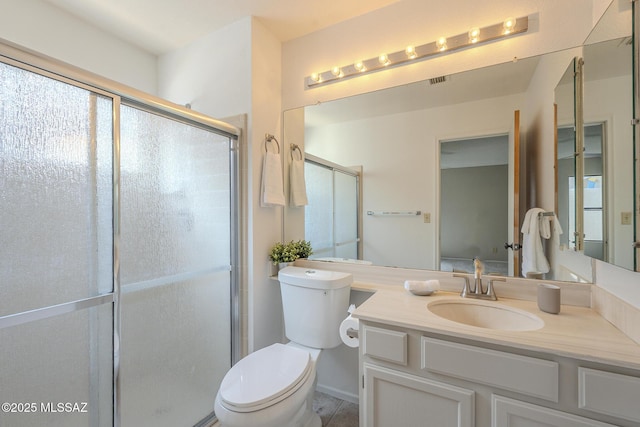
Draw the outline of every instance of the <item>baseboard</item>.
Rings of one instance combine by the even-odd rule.
[[[332,387],[325,386],[319,383],[316,388],[317,391],[324,393],[337,398],[343,400],[356,404],[359,404],[359,396],[355,394],[346,392]]]

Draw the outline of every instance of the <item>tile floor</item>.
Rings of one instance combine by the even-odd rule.
[[[359,405],[350,402],[341,400],[332,396],[316,391],[314,398],[314,411],[320,415],[323,427],[358,427],[359,423]]]

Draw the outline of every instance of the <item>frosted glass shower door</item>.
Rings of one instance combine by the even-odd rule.
[[[0,413],[0,426],[23,427],[40,426],[63,427],[112,426],[113,318],[113,276],[112,181],[113,99],[83,87],[46,76],[18,66],[0,62],[0,400],[3,404]]]
[[[305,162],[305,176],[308,200],[308,205],[305,209],[305,240],[307,240],[312,244],[314,258],[327,257],[334,257],[333,210],[333,173],[331,169],[309,162]]]
[[[351,259],[358,259],[358,188],[357,177],[337,170],[334,173],[334,193],[335,215],[334,225],[335,231],[335,252],[337,257]]]
[[[358,225],[359,207],[358,176],[316,162],[306,160],[305,165],[305,172],[309,204],[305,207],[305,239],[311,242],[313,249],[313,258],[334,257],[353,259],[358,259],[359,235]]]
[[[230,138],[190,124],[128,106],[121,108],[121,239],[120,248],[122,295],[121,304],[121,329],[120,402],[122,426],[191,427],[212,413],[217,390],[224,375],[231,365],[231,328],[230,287],[231,275]]]

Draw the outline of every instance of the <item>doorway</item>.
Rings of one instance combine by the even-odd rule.
[[[506,276],[509,272],[509,254],[504,245],[508,240],[509,214],[509,134],[496,135],[440,141],[440,270],[473,273],[473,258],[479,257],[485,266],[485,274],[497,274]]]

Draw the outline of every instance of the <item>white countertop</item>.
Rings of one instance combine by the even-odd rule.
[[[568,357],[597,362],[635,369],[640,369],[640,345],[635,342],[590,308],[562,305],[560,314],[556,315],[546,313],[539,310],[535,301],[500,298],[496,303],[523,310],[536,315],[544,321],[545,325],[540,329],[532,331],[509,331],[489,329],[465,325],[444,319],[430,312],[426,307],[430,302],[443,299],[463,299],[456,293],[439,291],[431,296],[416,296],[397,286],[373,285],[356,282],[351,286],[354,291],[376,292],[355,310],[352,316],[359,319],[428,332],[441,334],[528,350],[546,352]]]

